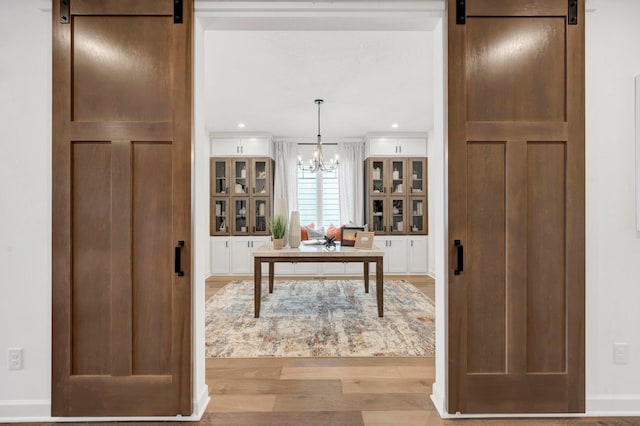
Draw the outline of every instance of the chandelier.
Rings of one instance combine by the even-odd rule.
[[[318,106],[318,129],[316,150],[314,151],[313,156],[307,163],[303,163],[301,156],[298,157],[298,161],[297,163],[300,170],[306,172],[332,172],[336,170],[339,164],[338,155],[331,159],[329,163],[325,163],[323,156],[320,129],[320,106],[325,102],[321,99],[317,99],[314,101]]]

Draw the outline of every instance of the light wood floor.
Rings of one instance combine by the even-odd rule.
[[[402,426],[425,425],[504,426],[515,425],[640,425],[640,418],[524,419],[441,420],[429,397],[435,374],[433,357],[396,358],[392,357],[368,357],[364,358],[282,358],[260,359],[207,359],[207,379],[211,400],[202,421],[213,425],[254,426],[262,425],[295,426],[321,426],[394,425]],[[408,280],[435,301],[434,281],[427,277],[396,277]],[[207,299],[226,284],[229,280],[207,280],[206,293]]]

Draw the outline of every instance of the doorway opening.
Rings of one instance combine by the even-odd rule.
[[[365,33],[369,35],[406,37],[410,33],[423,33],[425,49],[430,48],[432,61],[428,84],[431,89],[432,121],[428,123],[429,193],[429,254],[429,270],[435,278],[434,290],[436,307],[436,356],[433,368],[435,381],[431,393],[437,409],[442,412],[444,405],[445,355],[445,244],[445,228],[446,206],[444,202],[445,187],[444,100],[444,42],[446,38],[443,32],[444,4],[440,2],[427,2],[421,5],[406,5],[395,2],[371,2],[345,5],[289,4],[286,8],[281,4],[242,5],[234,1],[196,4],[194,115],[195,123],[193,191],[194,232],[193,239],[195,248],[194,267],[194,394],[200,396],[198,403],[206,404],[207,387],[204,332],[206,289],[205,281],[210,274],[211,244],[209,234],[209,159],[211,155],[210,132],[217,130],[208,115],[215,106],[207,96],[208,67],[234,67],[228,63],[207,64],[211,40],[221,36],[228,37],[229,46],[235,46],[237,56],[245,59],[257,53],[240,49],[237,40],[244,37],[248,45],[257,41],[256,35],[285,36],[294,32],[297,37],[322,32],[324,37],[344,33]],[[297,112],[293,109],[272,112],[280,117],[295,121]],[[385,71],[384,58],[369,58],[371,67],[377,67],[382,75]],[[300,94],[301,102],[320,95],[329,100],[329,95],[315,91],[311,94]],[[290,366],[310,365],[316,359],[291,361]],[[266,64],[258,61],[253,64],[268,73],[274,70]],[[257,131],[272,131],[275,135],[283,134],[272,128],[253,128]],[[331,80],[327,90],[340,86],[341,82]],[[255,400],[255,404],[270,404],[266,399]],[[307,133],[313,136],[314,126],[309,124]],[[404,60],[410,65],[412,58],[408,55]],[[402,81],[395,80],[390,83],[401,85]],[[357,110],[357,105],[348,105],[353,110]],[[346,133],[335,136],[354,136]],[[256,359],[256,366],[264,361]],[[234,130],[227,124],[228,131]],[[344,121],[350,121],[348,114]],[[353,365],[357,368],[367,365]],[[348,79],[344,86],[349,87]]]

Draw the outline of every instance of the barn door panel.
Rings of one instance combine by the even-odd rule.
[[[448,2],[449,50],[449,241],[451,264],[449,274],[449,373],[448,412],[481,413],[583,412],[584,404],[584,3],[556,0],[523,1],[503,0],[469,0]]]
[[[166,0],[127,2],[118,1],[54,0],[53,40],[53,341],[52,415],[57,416],[130,416],[191,414],[191,286],[190,261],[191,79],[192,1],[177,2]]]

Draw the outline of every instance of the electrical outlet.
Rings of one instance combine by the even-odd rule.
[[[628,364],[629,360],[629,349],[627,343],[614,343],[614,364],[624,365]]]
[[[23,367],[23,348],[8,348],[9,364],[9,370],[21,370]]]

